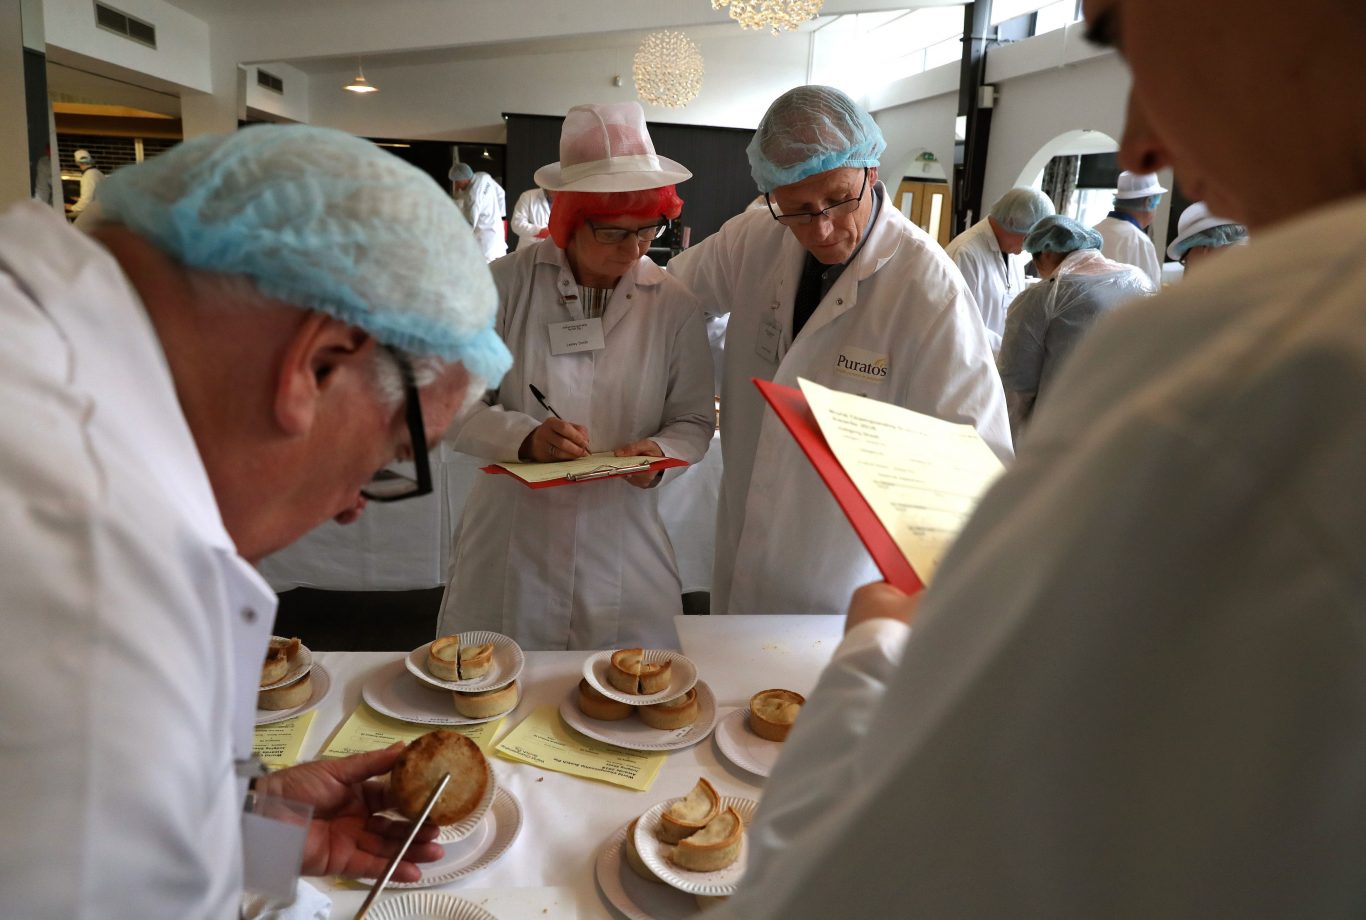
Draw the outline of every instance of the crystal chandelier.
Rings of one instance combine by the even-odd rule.
[[[696,98],[701,88],[705,62],[697,45],[681,32],[661,31],[648,34],[634,56],[633,75],[639,97],[642,101],[667,108],[681,108]]]
[[[822,7],[824,0],[711,0],[713,9],[720,10],[729,6],[729,16],[745,29],[755,29],[768,28],[774,34],[795,29],[816,16]]]

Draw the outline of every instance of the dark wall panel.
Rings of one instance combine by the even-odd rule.
[[[657,123],[650,123],[648,127],[657,152],[681,163],[693,173],[693,178],[679,185],[678,192],[685,202],[681,222],[691,229],[691,242],[695,244],[718,229],[729,218],[741,212],[757,193],[750,175],[745,149],[753,134],[751,130]],[[538,167],[557,160],[562,116],[507,114],[507,187],[509,207],[522,192],[534,186],[532,176]]]

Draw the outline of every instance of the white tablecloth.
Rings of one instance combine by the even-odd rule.
[[[301,586],[338,590],[406,590],[444,586],[450,545],[470,488],[486,462],[454,452],[443,444],[432,454],[434,494],[393,504],[371,503],[356,523],[344,526],[328,521],[291,546],[262,560],[259,569],[277,592]],[[683,592],[710,591],[717,504],[722,468],[720,441],[716,435],[705,458],[659,490],[660,512],[677,555]]]
[[[699,776],[706,776],[721,794],[758,798],[763,780],[729,763],[711,737],[695,746],[669,753],[650,791],[642,793],[492,757],[499,784],[513,794],[523,807],[523,827],[511,850],[496,863],[464,879],[440,888],[481,904],[502,920],[533,920],[617,917],[596,886],[594,867],[601,845],[620,827],[659,801],[687,792]],[[784,680],[801,680],[790,689],[808,691],[835,648],[842,630],[843,617],[676,617],[683,652],[697,664],[701,678],[713,687],[718,701],[718,720],[760,689],[788,686]],[[316,655],[332,676],[333,688],[314,720],[302,752],[313,757],[359,703],[361,687],[372,671],[400,657],[398,653],[322,652]],[[589,652],[526,652],[522,701],[504,723],[503,734],[515,727],[538,705],[556,705],[576,685]],[[364,891],[335,887],[326,880],[310,880],[334,899],[334,918],[350,917],[363,899]]]

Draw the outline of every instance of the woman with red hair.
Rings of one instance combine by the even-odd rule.
[[[559,462],[604,452],[622,456],[673,457],[693,464],[703,457],[713,432],[713,370],[700,304],[684,287],[645,256],[649,247],[682,212],[675,184],[692,176],[682,165],[656,155],[638,103],[624,103],[571,108],[562,128],[559,161],[537,170],[536,185],[554,192],[548,237],[490,265],[501,298],[497,329],[516,359],[502,383],[456,425],[449,440],[457,450],[494,461]],[[438,634],[484,629],[504,633],[528,649],[667,647],[676,643],[671,617],[681,612],[681,589],[673,550],[659,516],[655,488],[678,474],[676,470],[535,490],[505,476],[481,476],[470,493],[454,544]]]

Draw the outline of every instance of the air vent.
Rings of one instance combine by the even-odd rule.
[[[156,31],[153,25],[102,3],[95,2],[96,23],[99,28],[112,32],[152,48],[156,48]]]
[[[283,81],[280,77],[259,68],[256,70],[258,87],[259,86],[279,94],[283,95]]]

